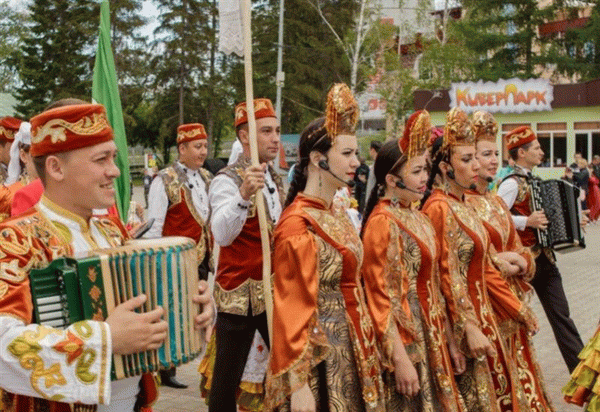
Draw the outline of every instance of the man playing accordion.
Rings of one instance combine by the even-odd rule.
[[[3,391],[0,406],[1,411],[72,411],[70,403],[75,403],[74,411],[141,411],[157,397],[154,379],[148,374],[111,382],[112,354],[132,354],[160,347],[167,335],[167,324],[161,318],[165,310],[159,307],[147,313],[138,313],[134,310],[143,305],[147,298],[141,294],[116,307],[105,320],[84,320],[61,329],[31,323],[34,309],[30,288],[30,270],[47,266],[51,261],[60,257],[81,257],[91,250],[120,246],[128,236],[123,224],[114,217],[93,215],[93,209],[104,209],[113,205],[115,200],[114,180],[120,173],[114,162],[117,151],[104,107],[71,99],[54,104],[44,112],[32,118],[32,144],[30,150],[45,188],[44,194],[38,204],[18,217],[3,222],[0,227],[0,385]],[[206,284],[202,284],[194,302],[205,306],[203,312],[195,318],[196,328],[202,328],[211,322],[214,315]]]
[[[551,248],[541,246],[536,236],[536,229],[546,229],[549,223],[543,211],[533,211],[532,200],[531,181],[538,178],[533,177],[531,172],[533,168],[541,163],[544,153],[535,134],[529,127],[522,126],[513,130],[506,135],[506,141],[510,156],[515,162],[514,173],[510,175],[499,185],[498,194],[505,202],[511,211],[514,223],[524,246],[531,247],[533,253],[536,258],[536,271],[535,276],[531,282],[542,304],[554,333],[558,346],[570,372],[576,367],[579,361],[578,354],[584,346],[575,325],[570,316],[568,302],[563,288],[561,275],[557,267],[554,253]]]

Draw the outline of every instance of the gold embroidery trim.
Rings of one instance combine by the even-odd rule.
[[[14,140],[15,132],[15,131],[8,129],[2,126],[0,126],[0,135],[3,135],[7,137],[9,141],[10,140]]]
[[[195,129],[187,131],[180,131],[177,135],[177,141],[179,141],[186,138],[191,138],[199,135],[203,135],[204,134],[202,130],[198,128],[199,129]]]
[[[48,137],[50,137],[52,143],[54,144],[60,141],[67,141],[66,131],[69,131],[75,134],[84,136],[96,134],[109,127],[105,114],[95,113],[90,116],[83,117],[75,123],[71,123],[63,119],[54,119],[49,121],[39,128],[36,134],[32,134],[32,143],[39,143]]]
[[[18,359],[21,367],[28,370],[32,370],[30,381],[32,387],[41,397],[55,401],[59,401],[65,396],[57,394],[50,397],[47,393],[43,392],[40,383],[43,378],[43,387],[48,389],[56,385],[65,386],[67,382],[61,371],[61,363],[55,363],[46,369],[43,360],[39,354],[42,348],[39,342],[47,336],[51,334],[59,334],[56,330],[42,326],[38,326],[35,330],[27,330],[17,337],[8,345],[7,350]]]
[[[229,290],[224,290],[217,282],[215,285],[214,294],[215,302],[219,312],[227,313],[236,315],[245,316],[248,314],[248,308],[251,307],[253,315],[257,315],[265,311],[265,304],[262,281],[248,279],[235,289]]]

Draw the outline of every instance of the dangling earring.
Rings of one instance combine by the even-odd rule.
[[[323,173],[319,172],[319,194],[321,194],[322,190],[322,174]]]
[[[444,179],[444,181],[442,185],[442,189],[445,194],[448,194],[450,191],[450,187],[448,181]]]

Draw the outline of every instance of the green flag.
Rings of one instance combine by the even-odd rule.
[[[115,181],[116,197],[116,203],[121,219],[126,222],[130,198],[130,177],[127,144],[120,97],[117,82],[116,73],[111,45],[110,19],[109,0],[104,0],[101,5],[99,37],[96,57],[93,76],[92,95],[93,100],[105,106],[108,119],[114,132],[114,139],[118,149],[116,163],[122,173]]]

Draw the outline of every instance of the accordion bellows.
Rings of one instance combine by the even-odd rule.
[[[165,311],[164,319],[169,323],[168,336],[163,346],[155,350],[129,355],[113,355],[112,379],[117,380],[190,362],[200,354],[204,340],[194,328],[194,319],[198,312],[198,306],[191,301],[198,290],[198,263],[194,240],[183,237],[167,237],[160,239],[131,240],[123,247],[93,251],[88,257],[77,259],[57,259],[44,269],[31,271],[31,284],[35,322],[55,327],[64,327],[82,320],[105,320],[116,306],[142,293],[146,294],[148,298],[141,311],[148,312],[161,305]]]

